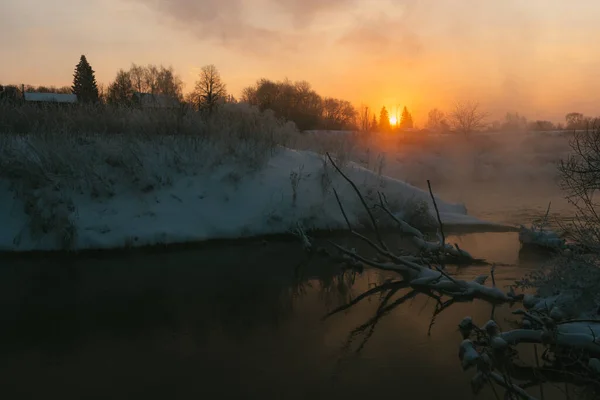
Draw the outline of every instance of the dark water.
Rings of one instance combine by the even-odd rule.
[[[457,352],[461,338],[455,326],[467,314],[482,324],[490,318],[491,306],[481,302],[458,304],[439,316],[429,337],[427,333],[434,304],[421,296],[401,306],[382,320],[361,354],[341,351],[350,331],[373,316],[378,303],[376,298],[324,321],[322,317],[335,306],[386,278],[378,272],[369,270],[360,275],[340,275],[337,267],[322,259],[308,260],[295,242],[255,243],[171,252],[142,252],[104,257],[8,259],[0,265],[0,391],[5,399],[189,399],[193,398],[288,399],[365,399],[369,398],[446,399],[472,398],[469,383],[471,373],[461,372]],[[497,268],[497,285],[508,285],[539,261],[536,255],[520,254],[516,233],[479,233],[450,238],[477,256],[512,265]],[[457,273],[470,278],[488,271],[488,267],[468,267]],[[506,306],[495,313],[499,322],[510,315]],[[495,398],[492,392],[484,392],[479,398]]]

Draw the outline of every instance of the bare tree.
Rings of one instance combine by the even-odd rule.
[[[273,111],[276,116],[294,122],[300,130],[317,129],[322,125],[324,115],[323,100],[311,87],[309,83],[305,81],[293,82],[288,79],[276,82],[266,79],[260,79],[255,85],[244,89],[242,95],[242,101],[256,106],[262,111],[269,109]]]
[[[576,112],[573,112],[566,114],[565,118],[566,124],[566,128],[569,129],[580,129],[584,128],[585,122],[585,118],[583,114]]]
[[[111,104],[127,105],[131,103],[132,98],[133,94],[133,84],[130,72],[127,72],[122,69],[118,71],[114,81],[108,86],[107,102]]]
[[[130,77],[134,91],[141,92],[145,92],[144,73],[144,67],[134,64],[133,63],[128,73]]]
[[[581,132],[576,132],[570,143],[574,152],[566,160],[562,160],[559,165],[561,187],[565,192],[570,203],[576,207],[577,214],[568,230],[575,239],[589,248],[593,248],[600,254],[600,204],[594,195],[600,190],[600,126]]]
[[[427,128],[433,131],[445,131],[449,130],[449,125],[447,121],[446,116],[441,110],[435,108],[430,110],[428,114]]]
[[[226,85],[223,83],[219,72],[213,64],[202,67],[199,77],[199,79],[195,84],[195,88],[191,96],[193,103],[201,110],[205,110],[212,113],[219,103],[224,101],[227,95],[226,89]]]
[[[519,131],[526,130],[528,125],[527,117],[521,115],[517,112],[512,113],[510,112],[506,112],[505,119],[501,126],[501,131]]]
[[[371,125],[371,112],[368,106],[362,104],[357,115],[357,125],[359,129],[360,130],[365,132],[370,131]]]
[[[453,130],[467,136],[473,132],[482,129],[485,125],[485,119],[487,118],[488,114],[480,110],[478,102],[473,102],[469,101],[467,102],[457,101],[454,106],[454,108],[449,115],[449,121]]]
[[[324,98],[322,106],[321,127],[328,130],[349,129],[353,128],[357,116],[357,112],[353,105],[349,101],[332,98]]]
[[[133,64],[127,73],[131,82],[131,87],[133,92],[148,93],[154,95],[160,95],[169,97],[180,100],[182,99],[182,95],[183,83],[180,77],[176,74],[171,66],[167,67],[154,65],[140,66]]]
[[[528,124],[528,130],[535,131],[548,131],[555,130],[556,126],[550,121],[544,120],[535,120],[537,121],[533,121]]]

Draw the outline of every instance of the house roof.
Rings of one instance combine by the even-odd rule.
[[[46,102],[69,103],[77,103],[77,96],[74,94],[43,93],[31,92],[25,92],[24,97],[25,101],[40,102]]]

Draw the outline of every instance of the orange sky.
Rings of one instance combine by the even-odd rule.
[[[562,120],[566,112],[577,111],[596,116],[600,97],[600,54],[597,50],[597,39],[600,35],[600,1],[588,0],[296,0],[7,0],[0,2],[0,39],[3,61],[0,65],[0,83],[22,83],[36,85],[69,85],[79,56],[85,54],[95,70],[99,82],[109,83],[119,68],[126,68],[133,62],[172,65],[190,89],[199,68],[206,64],[216,64],[234,96],[259,78],[308,80],[320,94],[344,98],[357,104],[365,103],[378,110],[383,104],[393,111],[396,105],[407,106],[418,122],[423,122],[430,107],[446,109],[455,98],[477,100],[496,118],[508,111],[518,111],[532,119]]]

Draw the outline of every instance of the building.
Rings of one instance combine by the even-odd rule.
[[[32,92],[24,92],[24,99],[26,102],[43,103],[51,103],[72,104],[77,103],[77,96],[74,94],[43,93]]]

